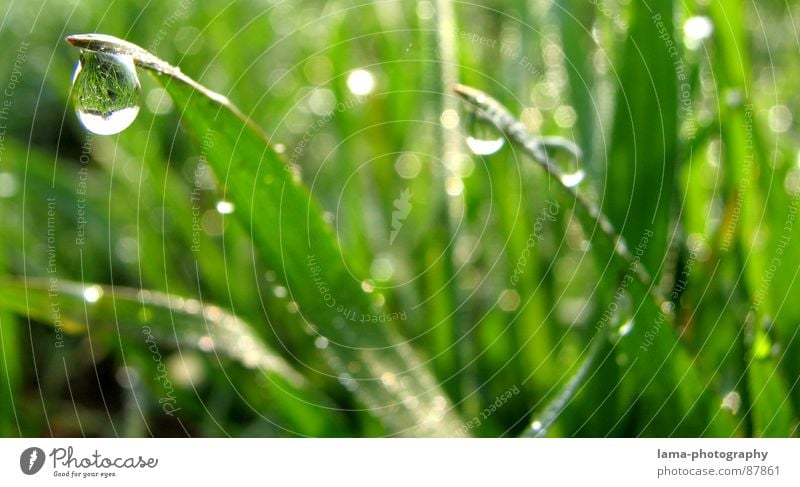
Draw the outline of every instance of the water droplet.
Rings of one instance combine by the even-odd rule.
[[[722,401],[721,408],[735,415],[737,414],[740,408],[741,404],[741,397],[739,393],[735,391],[731,391],[725,395]]]
[[[206,352],[210,352],[214,350],[215,346],[214,340],[208,336],[201,336],[198,340],[198,347],[201,351]]]
[[[222,200],[222,201],[217,202],[216,207],[217,212],[224,215],[233,213],[235,208],[233,203],[226,201]]]
[[[472,152],[478,155],[490,155],[495,153],[501,149],[504,144],[504,139],[500,138],[487,140],[479,139],[468,135],[466,142]]]
[[[581,169],[580,169],[572,173],[566,174],[562,174],[561,180],[564,185],[568,187],[573,187],[578,185],[584,180],[585,176],[585,172]]]
[[[375,86],[375,80],[373,75],[369,71],[362,69],[358,69],[353,71],[348,75],[347,82],[348,89],[355,95],[360,96],[366,95],[372,92]]]
[[[383,384],[391,389],[397,386],[397,382],[395,374],[390,372],[384,372],[381,376],[381,381]]]
[[[344,373],[338,377],[338,380],[348,391],[352,392],[358,389],[358,383],[350,374]]]
[[[370,269],[370,273],[376,281],[384,282],[390,280],[394,274],[395,269],[393,260],[389,257],[377,257],[372,263]]]
[[[117,382],[122,388],[129,389],[135,389],[140,383],[140,377],[138,372],[134,368],[128,367],[122,367],[117,370],[115,374],[115,378]]]
[[[103,295],[103,291],[101,287],[95,285],[84,289],[83,294],[84,300],[88,303],[94,303],[98,301]]]
[[[627,335],[632,331],[634,323],[632,319],[631,319],[620,325],[618,329],[619,336],[622,337]]]
[[[453,196],[458,196],[462,194],[464,190],[464,186],[463,182],[461,178],[457,176],[449,176],[446,180],[445,185],[445,189],[448,195]]]
[[[399,176],[405,179],[414,179],[420,172],[422,164],[418,156],[411,153],[404,153],[398,157],[395,163],[395,169]]]
[[[768,112],[768,121],[770,129],[774,132],[779,133],[787,132],[791,127],[793,119],[791,110],[785,105],[773,105]]]
[[[132,57],[91,51],[82,51],[73,78],[73,103],[79,119],[86,129],[98,135],[110,135],[118,133],[130,126],[138,114],[141,89]]]
[[[457,111],[453,109],[447,109],[443,111],[440,117],[440,122],[444,128],[449,129],[455,129],[458,125],[460,121],[460,118]]]
[[[206,375],[206,371],[205,364],[201,356],[194,352],[184,350],[179,353],[172,354],[166,361],[166,367],[169,377],[177,386],[185,388],[200,385],[205,381]]]
[[[506,289],[502,291],[498,300],[498,304],[501,309],[508,312],[515,311],[519,307],[520,301],[520,297],[519,293],[515,290],[511,289]]]
[[[326,349],[327,348],[329,344],[329,340],[325,337],[324,336],[320,336],[315,339],[314,343],[316,348],[322,350]]]
[[[0,173],[0,198],[8,198],[14,196],[16,193],[19,185],[18,185],[16,177],[11,173]]]
[[[683,26],[684,40],[687,48],[694,50],[699,48],[703,40],[709,38],[713,32],[713,25],[710,19],[705,16],[694,16],[687,19]]]
[[[466,143],[470,150],[477,155],[490,155],[499,151],[505,143],[505,139],[495,126],[489,122],[481,119],[473,113],[468,118],[468,134],[466,138]]]
[[[539,141],[539,146],[543,153],[546,153],[549,161],[560,170],[560,181],[567,187],[574,187],[578,185],[585,179],[586,173],[581,167],[582,152],[579,146],[570,140],[559,136],[544,136]]]

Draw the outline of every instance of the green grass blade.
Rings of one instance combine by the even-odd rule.
[[[407,343],[387,326],[361,322],[364,317],[380,316],[381,311],[361,288],[361,282],[351,276],[343,260],[333,232],[323,218],[319,207],[268,142],[264,134],[224,97],[201,86],[171,66],[139,48],[120,40],[91,36],[71,36],[68,41],[81,48],[112,48],[135,56],[136,64],[166,76],[157,76],[182,114],[182,120],[195,138],[222,186],[224,196],[235,204],[236,210],[233,215],[252,237],[261,256],[287,286],[303,317],[314,331],[329,341],[324,353],[342,383],[383,420],[390,434],[452,436],[460,430],[461,422],[450,410],[449,401]]]
[[[153,344],[147,341],[152,335],[160,348],[169,349],[191,348],[200,350],[210,355],[231,359],[264,375],[268,384],[274,386],[280,399],[275,402],[283,414],[295,416],[299,410],[330,406],[330,402],[314,390],[304,377],[290,366],[283,358],[263,344],[244,321],[216,306],[204,304],[197,300],[146,290],[75,283],[63,280],[35,279],[26,280],[0,279],[0,310],[20,314],[54,326],[68,334],[82,334],[90,327],[94,338],[121,336],[123,346],[133,346],[145,349]],[[83,293],[90,288],[99,298],[96,302],[87,302]]]
[[[607,217],[594,205],[573,187],[563,184],[561,171],[550,162],[546,154],[547,144],[529,133],[524,127],[505,107],[485,93],[467,86],[454,86],[455,92],[475,109],[479,115],[494,124],[514,145],[548,173],[560,191],[574,201],[573,211],[592,244],[592,253],[603,270],[604,282],[616,284],[613,303],[607,303],[609,314],[612,306],[618,307],[622,295],[630,294],[634,302],[633,325],[619,340],[618,351],[628,363],[621,375],[619,417],[614,421],[604,418],[598,419],[614,428],[622,428],[627,418],[640,414],[647,418],[642,428],[627,434],[673,435],[696,430],[692,427],[707,428],[712,435],[729,436],[735,431],[735,423],[728,417],[716,414],[718,409],[701,375],[675,332],[670,308],[655,288],[638,249],[642,248],[648,251],[654,232],[647,233],[637,240],[637,247],[630,247],[623,236],[618,235]],[[659,419],[675,410],[689,411],[678,424],[669,424]],[[594,326],[599,330],[610,326],[605,319]]]
[[[677,154],[678,83],[680,75],[689,76],[680,54],[679,41],[673,25],[673,0],[657,0],[653,2],[632,2],[629,7],[631,19],[629,34],[623,47],[622,63],[606,172],[606,184],[603,210],[614,225],[629,242],[637,242],[647,231],[654,234],[642,260],[654,276],[658,275],[668,246]]]
[[[213,145],[208,151],[209,162],[224,183],[226,196],[234,202],[239,220],[251,234],[262,256],[269,266],[279,270],[293,300],[299,304],[302,315],[329,343],[327,353],[337,373],[352,375],[358,396],[384,420],[392,433],[411,433],[416,427],[426,434],[452,434],[458,421],[446,417],[444,395],[438,392],[433,380],[408,346],[386,326],[360,322],[364,316],[374,316],[381,313],[345,268],[333,234],[323,219],[320,210],[304,188],[296,182],[284,163],[251,126],[215,102],[194,92],[193,88],[170,81],[166,87],[178,106],[182,107],[185,124],[201,140],[212,140]],[[401,397],[417,397],[420,406],[410,407]],[[425,418],[436,412],[437,421],[426,424]],[[384,383],[394,384],[395,380],[405,385],[393,390]]]
[[[577,123],[579,143],[587,159],[587,165],[592,174],[597,175],[594,146],[597,135],[595,127],[600,126],[597,102],[594,98],[594,73],[592,69],[591,58],[586,54],[595,48],[595,41],[590,34],[595,17],[593,5],[581,0],[559,0],[556,5],[562,43],[564,51],[571,100],[576,112],[580,114]]]
[[[597,358],[604,347],[604,342],[608,340],[606,333],[599,333],[592,341],[587,350],[584,358],[575,372],[556,395],[535,418],[521,436],[530,437],[546,437],[548,431],[578,392],[585,381],[589,372],[593,370]]]
[[[753,428],[752,437],[791,437],[796,426],[792,409],[791,395],[776,361],[771,358],[772,346],[765,333],[759,331],[754,338],[750,350],[751,357],[747,369],[747,382],[750,404],[748,413],[752,420]]]

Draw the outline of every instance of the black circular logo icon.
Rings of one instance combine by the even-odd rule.
[[[45,460],[45,454],[43,450],[37,447],[30,447],[23,451],[20,457],[20,467],[23,473],[27,475],[35,475],[43,467]]]

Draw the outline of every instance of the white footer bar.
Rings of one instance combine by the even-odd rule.
[[[264,485],[387,486],[443,485],[476,486],[499,485],[578,485],[584,482],[621,485],[700,485],[741,486],[800,485],[800,440],[784,439],[556,439],[534,440],[498,439],[158,439],[0,439],[0,485],[96,485],[119,486],[166,485],[170,482],[190,480],[209,485],[237,482]]]

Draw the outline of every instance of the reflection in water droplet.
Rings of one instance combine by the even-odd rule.
[[[495,139],[486,140],[478,139],[469,135],[466,139],[467,145],[472,152],[478,155],[490,155],[495,153],[501,149],[504,144],[504,140],[502,137]]]
[[[79,119],[86,129],[98,135],[110,135],[118,133],[130,126],[138,114],[141,89],[132,57],[83,50],[73,77],[73,89],[72,93],[73,103]]]
[[[585,176],[585,172],[580,169],[573,173],[565,174],[561,175],[561,180],[564,185],[568,187],[573,187],[578,185],[584,180]]]
[[[505,142],[505,138],[493,124],[479,118],[476,114],[472,113],[468,118],[467,125],[468,136],[466,138],[466,143],[470,150],[477,155],[490,155],[499,151],[503,146]]]

